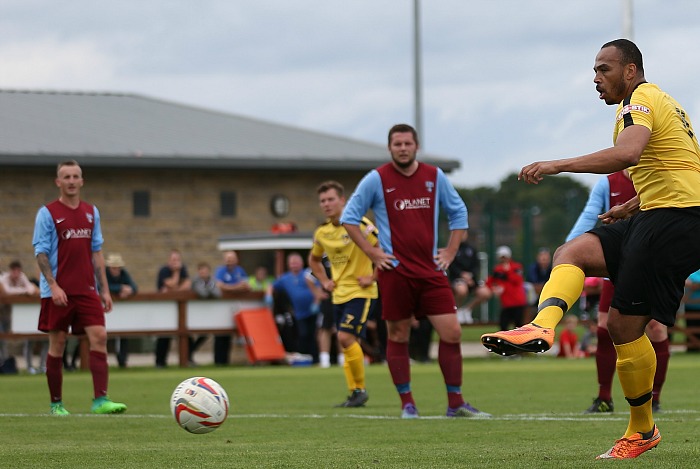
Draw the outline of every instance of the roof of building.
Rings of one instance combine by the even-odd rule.
[[[67,158],[78,159],[82,165],[109,167],[266,169],[367,170],[387,162],[387,148],[382,145],[162,100],[134,94],[99,92],[76,92],[21,90],[0,90],[0,166],[37,166],[56,163]],[[449,171],[459,168],[459,161],[423,154],[420,159]]]

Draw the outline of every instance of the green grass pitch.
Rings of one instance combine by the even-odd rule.
[[[696,468],[700,463],[700,356],[679,353],[672,356],[662,399],[663,412],[656,419],[663,438],[660,446],[632,461],[595,461],[595,456],[607,450],[626,428],[628,413],[619,385],[613,389],[617,413],[602,415],[582,415],[597,392],[594,361],[529,356],[517,361],[493,356],[465,359],[463,394],[473,405],[494,415],[491,420],[445,419],[446,396],[437,364],[412,365],[413,390],[422,419],[400,420],[400,404],[385,365],[368,366],[367,383],[370,399],[365,408],[341,409],[332,407],[346,397],[342,369],[335,367],[328,369],[272,366],[178,369],[157,370],[152,368],[111,369],[109,396],[130,406],[126,415],[94,416],[89,413],[92,384],[89,372],[66,373],[64,385],[64,403],[73,415],[66,417],[48,416],[48,394],[45,377],[28,375],[0,376],[0,466],[11,468],[458,468],[582,468],[607,466],[645,468]],[[231,401],[230,416],[221,428],[210,434],[192,435],[179,428],[170,414],[169,398],[177,383],[190,376],[209,376],[225,387]]]

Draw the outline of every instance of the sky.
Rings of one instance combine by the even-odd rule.
[[[414,123],[414,97],[413,0],[121,0],[117,2],[94,0],[1,0],[0,5],[0,89],[16,89],[131,93],[385,145],[387,129],[398,122]],[[585,154],[611,145],[614,109],[599,100],[592,81],[594,58],[603,43],[623,36],[623,0],[420,0],[422,77],[422,152],[460,161],[462,167],[448,176],[457,187],[497,186],[501,180],[530,162]],[[700,115],[700,0],[633,0],[632,37],[643,52],[646,78],[674,96],[692,117]],[[576,178],[590,186],[600,177],[582,174]]]

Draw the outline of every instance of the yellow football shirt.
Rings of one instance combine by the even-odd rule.
[[[355,298],[378,298],[378,289],[375,281],[370,287],[364,288],[360,287],[357,278],[363,276],[371,276],[373,272],[372,262],[364,253],[351,239],[342,225],[337,226],[328,221],[316,229],[314,233],[314,241],[311,251],[314,256],[322,257],[325,252],[330,262],[332,278],[336,284],[332,297],[333,304],[341,304]],[[376,245],[378,241],[376,229],[368,219],[364,218],[360,224],[360,228],[365,237],[372,245]]]
[[[615,143],[620,132],[630,125],[643,125],[651,131],[650,139],[642,154],[638,164],[629,168],[630,175],[640,199],[640,210],[646,210],[658,208],[700,206],[700,147],[690,119],[680,104],[654,84],[644,83],[636,88],[631,96],[618,105],[613,139]]]

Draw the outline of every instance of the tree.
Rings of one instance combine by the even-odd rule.
[[[512,173],[505,177],[497,188],[484,186],[471,189],[461,188],[457,189],[469,209],[470,233],[476,234],[476,244],[480,250],[484,250],[492,256],[496,246],[503,244],[510,246],[516,258],[526,264],[532,262],[537,248],[546,247],[553,251],[564,242],[565,238],[584,206],[590,190],[587,186],[568,176],[547,176],[536,187],[517,180],[517,173]]]

